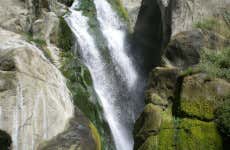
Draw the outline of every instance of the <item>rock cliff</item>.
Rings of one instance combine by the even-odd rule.
[[[71,5],[73,1],[65,0],[61,1],[51,0],[0,0],[0,7],[0,90],[0,119],[1,141],[7,141],[0,144],[2,149],[9,147],[16,150],[23,150],[40,149],[55,149],[59,148],[66,149],[100,149],[99,145],[100,141],[97,130],[94,126],[74,105],[72,101],[72,96],[67,86],[65,78],[60,70],[62,63],[62,44],[60,47],[60,18],[67,12],[67,6]]]
[[[139,18],[136,25],[137,39],[143,35],[147,35],[148,42],[141,45],[149,45],[145,53],[153,55],[147,56],[150,62],[155,57],[154,53],[149,51],[162,51],[162,58],[158,62],[154,61],[154,66],[159,66],[151,71],[145,97],[146,106],[143,112],[136,121],[133,133],[135,141],[134,149],[143,150],[164,149],[227,149],[229,137],[224,134],[229,133],[222,129],[224,125],[220,126],[220,116],[225,121],[227,120],[228,104],[223,111],[222,107],[228,103],[230,90],[229,77],[229,56],[230,52],[229,33],[229,1],[211,1],[209,2],[201,0],[187,1],[174,0],[170,1],[161,1],[151,2],[146,0],[143,4],[140,10]],[[154,14],[161,14],[161,24],[149,20],[154,18]],[[150,35],[151,24],[159,29],[158,33],[155,31]],[[226,113],[224,117],[217,113],[220,110]],[[157,8],[154,12],[151,8]],[[147,42],[143,38],[142,41]],[[150,24],[145,25],[146,22]]]

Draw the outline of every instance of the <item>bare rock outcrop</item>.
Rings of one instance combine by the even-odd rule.
[[[24,40],[20,35],[1,29],[0,30],[0,62],[1,66],[0,75],[1,76],[0,83],[1,90],[0,93],[0,129],[6,131],[11,135],[13,143],[13,147],[15,150],[20,149],[36,149],[40,141],[49,139],[56,135],[60,132],[63,131],[68,121],[73,115],[73,104],[72,104],[69,92],[66,86],[65,80],[60,71],[45,57],[40,49]]]

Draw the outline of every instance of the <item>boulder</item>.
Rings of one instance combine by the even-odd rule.
[[[156,67],[150,74],[150,75],[148,83],[148,89],[146,92],[146,103],[148,103],[150,102],[157,105],[162,105],[164,106],[168,104],[168,100],[172,99],[172,98],[174,95],[175,86],[177,82],[177,79],[179,75],[179,71],[177,68],[167,67]]]
[[[71,119],[68,125],[64,131],[51,139],[52,140],[45,141],[40,144],[38,148],[38,150],[54,150],[58,149],[65,150],[77,150],[81,149],[88,150],[101,150],[101,143],[99,134],[97,130],[93,124],[79,111],[81,110],[76,109],[75,117]]]
[[[167,129],[161,130],[159,134],[157,135],[153,135],[147,138],[145,142],[142,144],[138,150],[152,150],[156,149],[161,150],[166,150],[164,149],[171,150],[179,149],[188,150],[193,150],[197,149],[201,150],[205,149],[212,150],[221,150],[222,148],[222,140],[214,122],[205,122],[197,120],[189,119],[181,119],[177,124],[177,128],[175,129]]]
[[[137,120],[134,127],[134,137],[136,142],[135,143],[134,149],[138,149],[136,148],[140,146],[138,145],[143,142],[147,138],[152,135],[156,135],[159,132],[161,124],[161,119],[162,121],[161,114],[161,108],[152,104],[148,104],[145,108],[143,112]]]
[[[73,115],[73,106],[69,91],[66,86],[66,82],[60,71],[45,57],[40,49],[24,40],[20,35],[1,29],[0,30],[0,64],[1,68],[0,73],[0,129],[6,131],[12,138],[14,149],[36,149],[39,143],[43,140],[50,139],[59,133],[63,131],[68,121]]]
[[[185,77],[182,86],[181,94],[178,107],[179,109],[179,114],[191,117],[195,117],[200,119],[203,120],[210,120],[214,119],[214,115],[216,108],[217,108],[222,104],[224,99],[228,96],[229,96],[230,90],[230,85],[227,81],[220,79],[211,79],[205,74],[196,74],[194,75]]]
[[[201,53],[202,49],[216,50],[221,49],[228,46],[230,43],[230,41],[225,38],[217,33],[216,33],[212,31],[205,30],[195,29],[189,31],[181,32],[173,36],[171,40],[167,46],[164,51],[164,56],[171,65],[177,67],[181,69],[185,69],[192,66],[197,65],[200,61]]]
[[[199,63],[200,57],[200,51],[204,44],[204,37],[201,31],[197,30],[193,30],[193,31],[182,32],[173,37],[172,39],[165,50],[165,56],[171,63],[173,65],[180,68],[186,68],[189,66],[191,66]]]

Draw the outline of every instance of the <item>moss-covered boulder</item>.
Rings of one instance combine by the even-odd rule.
[[[206,149],[211,150],[221,150],[222,148],[222,140],[220,135],[214,122],[206,122],[194,119],[184,119],[176,118],[178,119],[174,119],[174,127],[167,126],[170,128],[162,128],[158,134],[149,136],[140,146],[137,150],[177,150],[175,149],[184,150],[202,150]]]
[[[174,94],[175,86],[177,79],[179,75],[179,70],[175,68],[165,67],[156,67],[150,74],[150,78],[148,82],[148,89],[146,92],[146,101],[145,101],[148,105],[148,103],[152,103],[156,105],[167,106],[168,104],[168,100],[172,98]]]
[[[155,94],[154,89],[150,88],[152,89],[147,90],[146,93],[146,101],[147,103],[151,103],[157,105],[159,105],[165,107],[169,104],[168,103],[167,99],[165,99],[160,96],[156,93]]]
[[[222,104],[224,98],[229,95],[230,91],[230,84],[227,82],[223,80],[219,79],[211,79],[205,74],[196,74],[194,75],[185,77],[182,86],[181,90],[182,89],[178,107],[179,109],[179,115],[184,115],[190,117],[194,117],[198,118],[202,120],[210,120],[214,119],[214,115],[216,108]]]
[[[134,147],[136,147],[133,149],[137,149],[138,146],[139,148],[139,144],[143,142],[148,137],[152,135],[156,135],[159,132],[161,124],[161,119],[162,121],[161,114],[161,108],[152,104],[148,104],[145,108],[143,112],[140,116],[136,122],[136,123],[134,127],[134,137],[136,142]]]
[[[142,144],[138,150],[174,150],[174,146],[175,148],[173,137],[174,139],[174,130],[172,129],[164,129],[166,130],[162,130],[159,134],[154,136],[154,135],[147,138],[145,142]]]
[[[176,132],[177,136],[176,144],[178,149],[190,150],[197,149],[201,150],[205,149],[212,150],[221,150],[222,148],[222,140],[220,135],[214,122],[206,122],[193,119],[183,119],[179,121],[181,122],[180,123],[178,127],[180,129]]]

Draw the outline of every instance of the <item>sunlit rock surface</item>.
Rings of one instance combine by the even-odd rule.
[[[36,149],[40,141],[49,139],[56,135],[60,132],[64,130],[66,123],[73,114],[73,107],[68,90],[65,84],[65,80],[59,70],[46,59],[40,49],[22,39],[20,35],[1,29],[0,30],[0,77],[0,129],[6,131],[11,135],[13,142],[13,147],[15,150],[19,149],[26,150]]]

